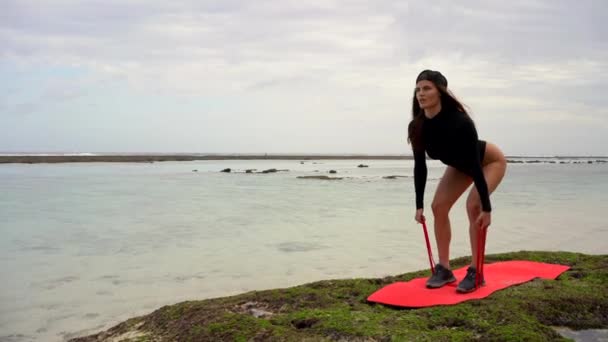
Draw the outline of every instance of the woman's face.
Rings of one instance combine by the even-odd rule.
[[[415,92],[419,105],[421,109],[432,108],[438,105],[440,101],[440,95],[439,91],[432,81],[425,80],[420,80],[416,85]]]

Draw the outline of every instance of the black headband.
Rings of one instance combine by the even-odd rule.
[[[432,82],[438,85],[443,85],[446,89],[448,85],[447,79],[438,71],[437,71],[426,69],[421,72],[418,76],[416,80],[416,84],[417,83],[422,80],[427,80]]]

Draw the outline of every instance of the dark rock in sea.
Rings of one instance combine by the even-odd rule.
[[[595,160],[596,163],[607,163],[608,161],[606,160]]]
[[[390,176],[385,176],[382,178],[387,179],[395,179],[399,177],[407,178],[409,176],[397,175],[392,175]]]
[[[307,179],[313,179],[330,180],[339,180],[343,179],[342,177],[338,177],[320,176],[299,176],[296,178]]]
[[[197,169],[195,169],[191,171],[195,172],[199,172],[198,171]]]
[[[359,168],[368,167],[368,165],[360,164],[358,166]]]
[[[549,161],[548,163],[554,164],[557,162],[555,161]]]
[[[508,158],[507,163],[524,163],[523,161],[519,160],[509,160]]]
[[[594,162],[590,160],[586,163],[591,164]]]
[[[334,174],[338,172],[334,170],[330,170],[329,172],[330,174]]]
[[[560,164],[566,164],[566,162],[562,161],[560,161]]]
[[[261,172],[258,173],[275,173],[281,171],[289,171],[289,169],[279,169],[271,168],[273,169],[268,169]]]
[[[229,168],[227,168],[223,170],[220,172],[225,172],[230,173],[231,171],[231,169]]]
[[[526,161],[526,163],[541,163],[541,161],[539,160],[528,160],[530,161]]]
[[[251,173],[255,170],[257,169],[248,169],[247,168],[246,173]]]

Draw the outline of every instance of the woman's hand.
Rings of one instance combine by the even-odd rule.
[[[415,219],[418,223],[421,223],[425,221],[425,218],[423,214],[423,209],[421,208],[416,210]]]
[[[487,228],[491,223],[491,212],[488,212],[482,211],[478,217],[476,221],[476,225],[481,229],[482,228]]]

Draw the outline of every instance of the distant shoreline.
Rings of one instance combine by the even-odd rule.
[[[276,155],[244,155],[232,154],[228,155],[214,154],[134,154],[116,154],[96,155],[92,154],[89,155],[0,155],[0,164],[17,163],[35,164],[40,163],[111,162],[127,162],[146,163],[168,161],[222,160],[318,160],[322,159],[345,160],[411,160],[414,158],[409,155]],[[506,158],[547,159],[606,159],[606,156],[574,156],[570,157],[566,156],[543,157],[527,156],[509,156]]]
[[[307,160],[330,159],[343,159],[347,160],[360,159],[377,159],[400,160],[412,160],[413,156],[393,156],[345,155],[244,155],[198,155],[194,154],[152,155],[144,155],[141,154],[137,155],[34,155],[12,156],[0,156],[0,164],[11,163],[61,163],[84,162],[138,162],[142,163],[170,161],[220,160]]]

